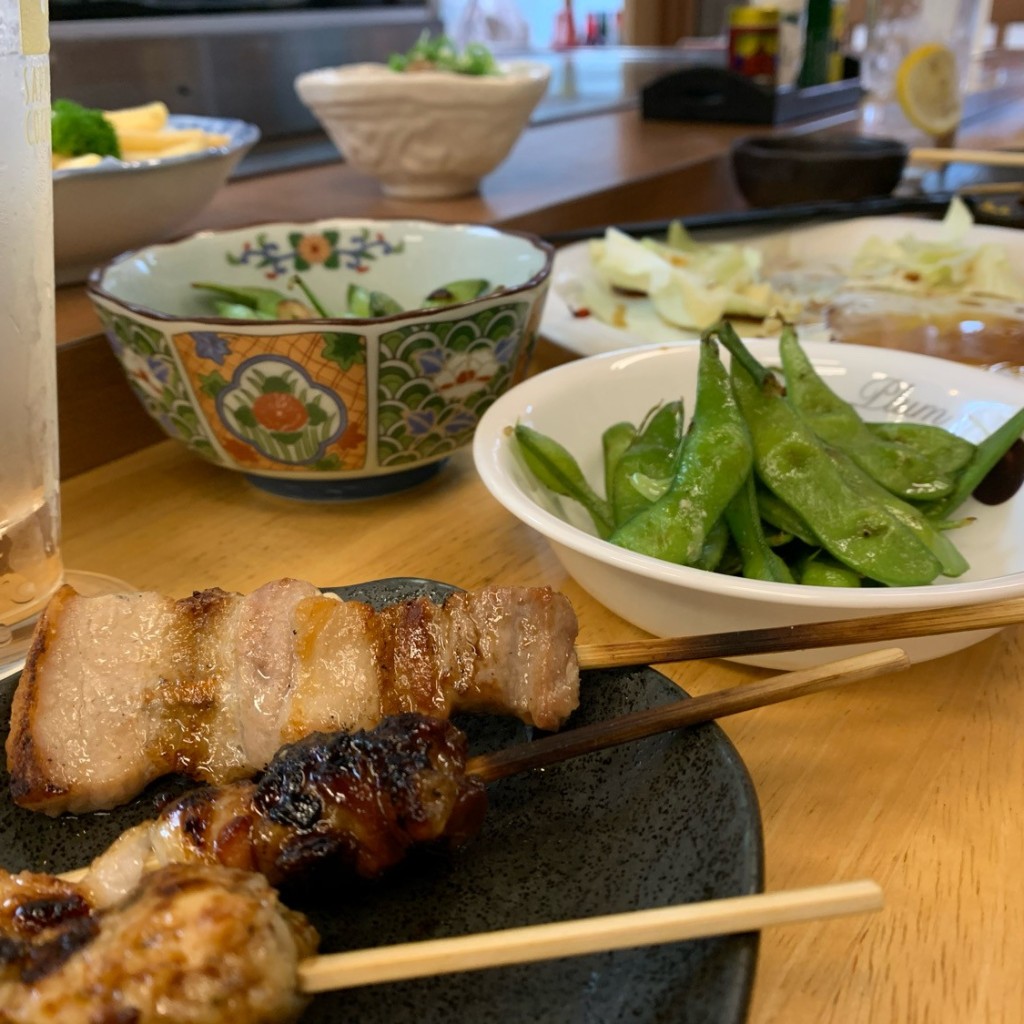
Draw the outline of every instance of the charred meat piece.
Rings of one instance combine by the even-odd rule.
[[[405,601],[378,612],[360,601],[342,601],[303,582],[281,579],[244,596],[211,589],[177,601],[151,593],[83,597],[67,586],[55,596],[41,618],[15,695],[6,750],[13,799],[21,806],[53,814],[105,809],[129,800],[155,779],[173,771],[214,785],[250,776],[267,765],[277,749],[310,733],[370,728],[386,715],[409,711],[445,717],[457,710],[507,713],[545,729],[557,728],[578,704],[577,621],[568,599],[547,588],[491,588],[451,595],[441,607],[424,598]]]
[[[3,1024],[146,1024],[172,1021],[176,1024],[277,1024],[296,1020],[308,1001],[299,992],[298,963],[315,951],[318,936],[303,916],[285,908],[262,876],[217,866],[174,865],[145,876],[125,901],[104,911],[91,908],[84,890],[46,876],[0,874],[0,1018]],[[26,923],[38,917],[45,918],[41,928]]]
[[[166,807],[157,819],[130,830],[93,864],[83,884],[101,906],[131,891],[147,864],[202,862],[261,872],[274,886],[305,879],[322,868],[348,870],[363,878],[375,877],[404,858],[410,847],[436,843],[457,846],[472,838],[481,827],[486,809],[485,783],[466,773],[467,744],[464,735],[449,722],[410,713],[385,719],[376,729],[352,734],[315,734],[281,750],[258,780],[192,790]]]

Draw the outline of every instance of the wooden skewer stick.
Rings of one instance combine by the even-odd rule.
[[[1024,152],[996,150],[982,150],[947,148],[911,148],[908,158],[910,162],[953,163],[965,163],[991,166],[1024,167]]]
[[[874,881],[864,880],[744,896],[590,918],[318,956],[299,964],[299,988],[308,994],[383,982],[529,962],[727,934],[753,931],[769,926],[879,910],[882,905],[882,891]]]
[[[902,649],[886,649],[776,676],[697,697],[689,698],[548,736],[542,739],[473,758],[466,765],[467,772],[488,782],[527,770],[546,766],[583,754],[664,732],[792,699],[908,667],[910,663]]]
[[[994,629],[1024,621],[1024,598],[1014,598],[991,603],[931,609],[858,618],[665,639],[654,638],[603,645],[578,645],[576,651],[581,669],[611,668],[781,652],[860,643],[898,641],[905,638],[984,629]]]

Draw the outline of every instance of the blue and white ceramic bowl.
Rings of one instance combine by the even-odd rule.
[[[126,254],[91,275],[87,290],[134,391],[163,429],[206,460],[244,473],[260,487],[285,496],[326,499],[370,496],[398,490],[432,476],[451,453],[471,440],[481,416],[494,400],[522,377],[534,345],[552,263],[552,248],[535,237],[478,225],[399,220],[336,219],[302,224],[277,223],[227,232],[210,232]],[[306,302],[294,283],[297,274],[328,312],[346,311],[349,285],[386,293],[407,311],[376,319],[345,316],[291,320],[227,319],[210,314],[209,295],[191,287],[192,282],[270,288]],[[490,289],[481,297],[438,308],[424,308],[425,297],[442,286],[465,279],[485,279]]]
[[[258,127],[240,120],[172,114],[167,121],[170,129],[198,128],[208,132],[229,136],[226,144],[191,154],[140,161],[125,161],[108,158],[91,167],[58,169],[53,172],[56,283],[60,284],[84,280],[93,268],[128,250],[160,241],[185,225],[208,204],[239,162],[261,136]]]

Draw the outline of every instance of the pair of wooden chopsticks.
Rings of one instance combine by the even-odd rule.
[[[965,163],[989,166],[1024,167],[1024,151],[963,149],[949,148],[913,148],[909,151],[908,158],[910,162],[923,163],[923,162],[947,164],[954,163]]]

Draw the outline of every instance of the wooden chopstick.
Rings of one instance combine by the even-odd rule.
[[[997,150],[988,150],[945,148],[911,148],[908,157],[909,162],[956,163],[967,163],[991,166],[1024,167],[1024,152]]]
[[[576,651],[581,669],[614,668],[710,658],[720,658],[790,651],[860,643],[897,641],[906,638],[983,629],[993,629],[1024,621],[1024,598],[1012,598],[1004,601],[804,624],[673,638],[655,638],[602,645],[578,645]]]
[[[299,964],[299,987],[308,994],[383,982],[552,959],[699,938],[759,930],[763,927],[879,910],[883,904],[881,889],[873,880],[856,881],[736,897],[440,939],[317,956]]]
[[[910,662],[903,650],[886,649],[776,676],[697,697],[689,698],[548,736],[541,739],[470,759],[465,771],[488,782],[527,770],[543,767],[577,756],[664,732],[792,699],[908,667]]]

